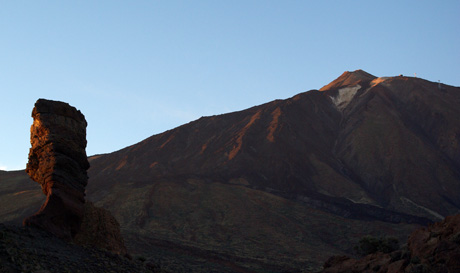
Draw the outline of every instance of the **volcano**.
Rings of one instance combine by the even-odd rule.
[[[111,211],[120,223],[127,247],[132,252],[141,254],[175,272],[196,272],[213,270],[220,272],[267,272],[318,270],[328,256],[349,253],[362,235],[397,236],[403,241],[414,228],[459,212],[460,202],[460,88],[411,77],[376,77],[362,70],[343,73],[340,77],[318,90],[307,91],[285,100],[277,100],[241,111],[220,115],[205,117],[149,138],[113,153],[89,157],[90,164],[87,199]],[[25,200],[6,204],[0,212],[0,220],[15,222],[33,202],[40,203],[21,172],[1,173],[0,193],[3,200]]]

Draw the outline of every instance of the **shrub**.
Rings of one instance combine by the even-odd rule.
[[[354,248],[357,250],[358,254],[365,255],[366,255],[377,252],[378,250],[379,240],[376,238],[372,236],[366,236],[362,238],[361,238],[357,247]]]
[[[379,251],[386,253],[389,253],[399,249],[399,242],[397,238],[393,237],[386,237],[380,239]]]
[[[374,253],[379,252],[389,253],[399,249],[399,242],[397,238],[391,237],[386,237],[378,238],[368,235],[361,238],[357,246],[354,247],[356,252],[361,255],[366,255]]]

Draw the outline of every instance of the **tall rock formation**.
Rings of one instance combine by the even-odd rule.
[[[86,129],[87,123],[83,114],[75,108],[64,102],[38,99],[32,112],[33,122],[31,129],[31,147],[26,171],[32,179],[40,184],[43,192],[48,198],[37,213],[25,219],[23,223],[27,226],[37,226],[54,234],[59,237],[69,240],[78,233],[83,218],[85,198],[85,187],[88,181],[87,170],[89,166],[86,154]]]

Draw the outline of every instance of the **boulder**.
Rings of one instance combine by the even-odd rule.
[[[76,244],[95,247],[109,251],[121,255],[126,255],[127,251],[122,237],[120,231],[120,226],[118,222],[109,211],[99,207],[95,207],[93,203],[86,201],[84,208],[84,215],[79,233],[75,236],[74,241]]]

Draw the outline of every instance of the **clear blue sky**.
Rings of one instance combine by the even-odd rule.
[[[88,155],[111,152],[136,143],[150,136],[205,116],[240,110],[276,99],[284,99],[304,91],[321,88],[345,71],[361,69],[377,76],[412,75],[456,86],[460,86],[460,1],[218,1],[19,1],[0,1],[0,169],[25,169],[30,141],[31,111],[37,98],[44,98],[65,101],[81,110],[89,123],[87,130]]]

